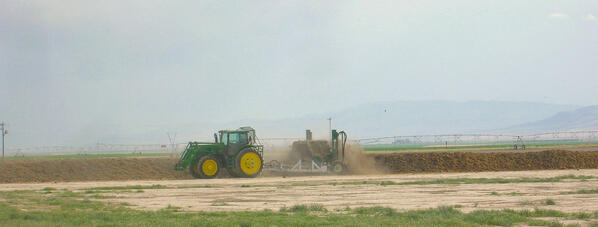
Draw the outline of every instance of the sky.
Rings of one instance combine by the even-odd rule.
[[[248,119],[276,119],[341,110],[357,104],[401,100],[446,100],[457,101],[480,100],[521,101],[596,106],[598,94],[598,1],[568,1],[483,1],[477,0],[447,1],[100,1],[42,1],[2,0],[0,4],[0,120],[6,121],[14,133],[15,145],[41,144],[58,145],[90,142],[109,134],[148,134],[175,130],[181,125],[201,125],[207,122],[227,122]]]

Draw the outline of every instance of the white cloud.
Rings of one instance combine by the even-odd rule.
[[[561,19],[565,19],[570,17],[566,14],[562,13],[553,13],[549,15],[550,18]]]
[[[596,17],[595,16],[591,14],[586,14],[588,15],[584,18],[587,20],[591,20],[592,21],[596,20]]]

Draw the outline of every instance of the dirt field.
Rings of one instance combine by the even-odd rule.
[[[35,182],[57,182],[80,181],[98,181],[121,180],[152,180],[175,179],[192,179],[188,171],[173,171],[175,160],[168,158],[95,158],[87,159],[81,158],[79,159],[66,159],[58,160],[52,159],[0,160],[0,183]]]
[[[559,169],[583,169],[598,168],[598,152],[592,151],[556,151],[527,152],[494,152],[490,153],[468,152],[397,153],[373,154],[347,157],[356,173],[407,173],[430,172],[470,172],[493,171],[532,170]],[[175,159],[167,158],[95,158],[87,159],[81,158],[79,159],[60,159],[0,160],[0,183],[53,182],[100,181],[139,180],[161,180],[192,179],[188,171],[173,171]],[[262,176],[271,176],[271,173],[265,172]],[[226,178],[225,171],[221,171]]]
[[[598,210],[598,196],[594,194],[563,194],[573,191],[598,188],[598,169],[558,170],[433,174],[401,174],[379,175],[336,176],[270,177],[250,179],[174,180],[153,181],[40,183],[34,184],[2,184],[0,190],[40,190],[47,187],[87,192],[95,187],[114,187],[113,190],[105,190],[100,193],[104,198],[99,200],[117,203],[126,202],[132,204],[136,209],[156,210],[171,206],[176,206],[188,211],[257,210],[269,209],[276,210],[282,207],[288,207],[298,204],[309,204],[316,203],[324,205],[329,210],[378,205],[404,210],[436,207],[445,205],[458,207],[463,211],[482,209],[500,209],[504,208],[521,209],[545,208],[571,212],[592,212]],[[396,183],[437,179],[488,178],[518,179],[525,178],[549,178],[567,175],[588,176],[584,179],[567,179],[557,182],[497,183],[445,184],[382,185],[370,182],[391,182]],[[117,186],[133,186],[141,186],[161,185],[162,189],[119,190]],[[543,202],[548,199],[554,200],[555,205],[547,205]]]

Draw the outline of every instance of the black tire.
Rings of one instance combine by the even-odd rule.
[[[346,169],[344,164],[343,166],[343,163],[339,161],[334,161],[336,162],[333,162],[331,166],[332,168],[332,172],[337,173],[335,174],[340,174],[344,172]]]
[[[263,169],[263,157],[255,150],[251,148],[247,148],[240,151],[237,155],[235,159],[235,165],[234,174],[237,177],[254,178],[260,175]],[[242,165],[244,165],[251,171],[248,173],[244,172]],[[246,156],[247,160],[242,160],[246,153],[254,157],[247,157]],[[257,163],[258,161],[259,159],[259,163]]]
[[[211,155],[206,155],[198,160],[198,161],[190,165],[189,169],[191,174],[194,178],[207,179],[211,179],[216,177],[219,173],[222,168],[221,162],[215,156]],[[213,172],[204,172],[203,168],[204,164],[209,164],[205,162],[209,162],[212,161],[214,162],[208,163],[212,166],[216,163],[216,167],[215,172],[212,167],[209,170]]]
[[[200,176],[198,172],[195,171],[198,171],[197,166],[198,166],[198,162],[194,162],[189,166],[189,170],[190,174],[194,177],[192,178],[200,178]]]

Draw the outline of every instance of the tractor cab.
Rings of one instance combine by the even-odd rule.
[[[216,137],[220,139],[215,142],[224,144],[225,153],[228,155],[233,155],[237,153],[239,149],[245,146],[250,145],[256,144],[255,141],[255,130],[250,127],[242,127],[237,130],[221,130]]]
[[[223,145],[234,144],[255,144],[255,131],[253,128],[247,127],[243,127],[237,130],[221,130],[215,137],[217,141],[214,142],[218,143],[219,142],[225,144]]]

